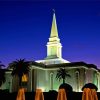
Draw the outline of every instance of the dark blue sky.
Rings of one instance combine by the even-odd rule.
[[[37,60],[42,59],[46,57],[46,45],[48,41],[50,34],[52,20],[52,16],[53,12],[52,9],[55,9],[59,35],[59,37],[63,46],[62,50],[63,52],[63,58],[72,62],[74,62],[83,61],[87,63],[91,63],[97,65],[100,69],[100,16],[100,2],[97,0],[90,0],[86,1],[80,0],[82,1],[70,0],[72,1],[66,0],[59,1],[53,0],[55,1],[48,0],[42,1],[16,1],[18,0],[10,1],[6,0],[4,1],[0,1],[0,60],[3,64],[7,65],[14,60],[21,58],[26,58],[26,60]]]

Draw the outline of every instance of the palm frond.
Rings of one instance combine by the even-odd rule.
[[[20,81],[21,79],[23,75],[23,74],[27,74],[27,76],[30,70],[30,62],[25,60],[26,59],[16,59],[16,60],[11,63],[10,63],[8,67],[12,69],[12,71],[11,75],[14,76],[18,76],[19,78]],[[19,82],[19,84],[20,84],[20,83]]]
[[[20,60],[16,59],[16,61],[13,61],[13,62],[9,64],[9,68],[12,68],[13,72],[12,70],[12,75],[16,75],[21,76],[24,74],[27,74],[29,72],[30,68],[29,65],[30,67],[30,62],[29,61],[25,61],[25,59],[18,59]]]
[[[62,78],[64,80],[68,78],[66,77],[71,77],[67,70],[64,68],[59,68],[61,69],[57,70],[56,79],[60,81]]]

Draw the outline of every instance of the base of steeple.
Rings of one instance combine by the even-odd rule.
[[[55,64],[67,63],[71,63],[70,62],[62,58],[50,58],[52,59],[48,58],[43,59],[45,60],[41,60],[35,61],[41,63],[42,63],[46,65]]]
[[[45,60],[50,59],[54,59],[59,58],[55,55],[51,55],[53,56],[47,56],[45,59]]]

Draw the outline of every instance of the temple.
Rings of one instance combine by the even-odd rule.
[[[60,40],[57,27],[56,16],[54,11],[53,16],[53,18],[51,28],[50,36],[46,46],[47,46],[47,56],[43,58],[45,59],[35,61],[31,66],[31,69],[29,73],[28,83],[27,86],[26,85],[28,91],[35,91],[37,89],[41,89],[46,92],[48,92],[50,90],[58,90],[59,87],[62,82],[63,81],[58,81],[56,78],[57,70],[60,68],[65,68],[71,76],[70,78],[67,78],[66,83],[70,84],[72,86],[73,90],[73,91],[80,92],[84,84],[85,85],[87,83],[93,83],[98,87],[98,91],[100,91],[100,85],[99,87],[100,81],[100,74],[99,70],[96,66],[92,64],[88,64],[84,62],[71,62],[62,58],[62,43],[61,45]],[[18,83],[18,77],[12,77],[11,75],[11,71],[7,71],[6,74],[6,81],[2,86],[1,88],[4,89],[9,89],[10,92],[14,92],[18,91],[19,86]]]

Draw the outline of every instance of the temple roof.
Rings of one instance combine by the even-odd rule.
[[[52,69],[65,68],[87,68],[85,69],[90,68],[92,68],[96,70],[99,70],[96,65],[92,64],[88,64],[84,62],[75,62],[67,63],[53,64],[46,65],[42,63],[37,63],[37,61],[35,65],[39,68],[48,69]],[[34,65],[34,64],[33,63],[33,65]]]

